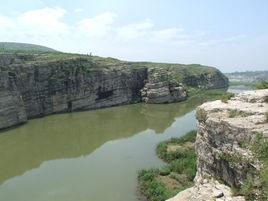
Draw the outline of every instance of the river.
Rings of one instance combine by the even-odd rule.
[[[26,124],[0,133],[0,200],[7,201],[138,201],[137,190],[137,172],[141,169],[162,166],[163,162],[155,155],[155,147],[161,141],[174,137],[179,137],[196,127],[196,121],[194,115],[194,109],[203,102],[207,100],[207,97],[195,97],[185,102],[162,105],[156,105],[136,104],[90,111],[53,115],[42,118],[31,120]]]

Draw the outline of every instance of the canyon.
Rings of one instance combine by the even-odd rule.
[[[0,53],[0,129],[8,128],[14,126],[27,122],[28,119],[45,116],[50,114],[95,109],[119,105],[142,102],[155,103],[167,103],[187,100],[187,89],[191,88],[206,89],[224,88],[228,86],[228,80],[220,71],[215,68],[194,64],[190,65],[141,62],[128,62],[110,58],[105,58],[88,55],[71,54],[55,52],[39,52],[34,53]]]

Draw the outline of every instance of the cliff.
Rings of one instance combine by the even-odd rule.
[[[248,71],[244,72],[240,72],[226,73],[225,74],[228,78],[230,82],[230,83],[235,84],[240,84],[251,85],[258,82],[265,80],[268,80],[268,71]]]
[[[196,113],[198,121],[198,132],[195,146],[198,157],[197,162],[197,172],[195,180],[195,186],[180,193],[169,201],[192,201],[196,200],[203,201],[208,201],[212,200],[223,201],[231,200],[235,201],[252,200],[267,200],[268,180],[267,176],[268,172],[268,115],[268,89],[242,93],[224,103],[220,100],[206,103],[198,107]]]
[[[111,58],[104,58],[86,55],[70,54],[55,52],[48,52],[44,53],[36,52],[31,54],[23,53],[0,53],[0,129],[6,128],[26,122],[29,119],[55,113],[67,112],[92,109],[132,103],[144,101],[154,103],[165,103],[185,100],[187,96],[186,91],[187,86],[193,86],[201,88],[219,88],[226,87],[228,83],[226,77],[216,69],[211,67],[191,66],[176,64],[161,64],[122,61]],[[189,81],[192,75],[197,79]]]

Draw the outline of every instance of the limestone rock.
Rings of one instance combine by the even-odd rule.
[[[260,172],[263,166],[261,163],[245,145],[245,144],[253,141],[258,133],[262,133],[264,137],[268,137],[268,124],[266,114],[268,111],[268,105],[267,101],[268,93],[268,89],[254,91],[245,92],[238,95],[225,103],[219,100],[205,103],[197,108],[196,114],[198,121],[198,131],[195,145],[197,154],[197,172],[195,180],[195,186],[180,193],[168,201],[217,200],[244,200],[244,197],[233,197],[228,186],[237,187],[241,187],[246,181],[248,177],[254,178],[252,186],[257,187],[251,192],[258,201],[260,192],[258,187],[260,187]],[[220,180],[229,186],[218,183],[215,178]]]
[[[14,125],[15,124],[19,124],[23,123],[27,121],[27,116],[24,107],[23,102],[20,96],[16,94],[2,88],[1,90],[0,88],[0,128],[6,128]]]
[[[162,69],[154,63],[142,62],[126,62],[111,58],[104,58],[84,55],[35,53],[30,54],[22,53],[1,53],[0,56],[0,129],[6,128],[20,124],[32,118],[58,113],[94,109],[118,105],[135,103],[143,101],[154,103],[166,103],[184,100],[186,99],[186,92],[184,86],[173,79],[175,77],[181,77],[182,83],[188,75],[188,65],[172,64],[163,64],[166,68]],[[226,86],[228,81],[221,83],[216,80],[224,80],[224,76],[218,73],[218,69],[198,66],[198,77],[203,81],[198,83],[204,83],[205,88]],[[210,79],[211,75],[213,77],[218,76],[218,79]],[[207,75],[206,71],[213,72]],[[152,64],[157,66],[151,68]]]
[[[211,180],[206,183],[200,184],[188,189],[184,190],[174,197],[166,201],[215,201],[245,201],[245,199],[241,196],[233,196],[230,188],[225,185],[221,184],[217,181],[213,180]]]
[[[142,100],[147,103],[169,103],[181,101],[185,100],[187,97],[186,90],[181,83],[179,83],[174,79],[172,79],[170,74],[167,69],[157,68],[152,68],[148,70],[148,78],[147,82],[144,87],[141,91],[142,96]]]

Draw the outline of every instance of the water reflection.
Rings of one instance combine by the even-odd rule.
[[[23,196],[27,201],[36,199],[41,200],[51,200],[48,195],[52,187],[58,188],[60,186],[66,191],[64,198],[57,200],[76,200],[79,196],[90,195],[90,199],[99,200],[107,199],[109,194],[103,194],[102,189],[106,185],[105,189],[115,196],[120,196],[112,200],[132,200],[136,201],[135,192],[135,184],[136,172],[139,168],[150,167],[154,164],[160,164],[160,161],[154,155],[154,146],[160,141],[164,139],[161,135],[147,136],[153,133],[160,134],[165,133],[166,137],[174,136],[181,132],[185,132],[192,129],[195,123],[194,114],[189,112],[202,103],[211,97],[200,96],[192,98],[185,102],[181,103],[162,105],[152,105],[138,104],[104,109],[93,111],[54,115],[39,119],[31,120],[27,124],[11,130],[5,131],[0,134],[0,156],[1,160],[0,167],[0,200],[2,196],[7,201],[23,200]],[[67,185],[77,185],[75,196],[71,199],[69,192],[73,187]],[[116,146],[110,146],[109,143],[116,139],[121,139]],[[21,195],[14,195],[11,190],[21,191]],[[102,187],[91,179],[101,180]],[[178,117],[185,115],[187,113],[191,114],[178,121]],[[49,178],[59,178],[53,181],[45,181]],[[114,187],[113,180],[121,183]],[[37,185],[33,183],[33,178],[39,181]],[[38,175],[32,176],[37,172],[32,170],[38,169]],[[36,192],[36,198],[30,197]],[[90,191],[84,187],[85,186],[90,186]],[[120,177],[125,174],[123,182]],[[42,190],[43,195],[40,198],[40,194]],[[166,136],[168,132],[171,136]],[[69,159],[63,161],[59,159]],[[58,181],[59,186],[55,186]],[[43,163],[47,161],[51,161],[48,163]],[[174,125],[175,120],[177,127]],[[100,147],[97,152],[95,150]],[[131,160],[133,164],[129,164]],[[24,175],[19,177],[14,176]],[[32,191],[36,188],[35,192]],[[92,165],[96,163],[94,167]]]

